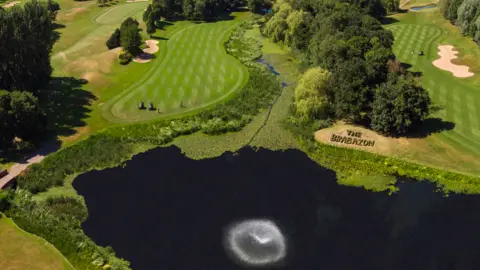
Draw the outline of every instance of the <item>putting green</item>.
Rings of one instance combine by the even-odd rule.
[[[454,123],[455,127],[451,130],[443,131],[434,135],[455,148],[469,154],[480,155],[480,92],[478,86],[475,85],[475,77],[466,79],[454,77],[450,72],[438,69],[431,63],[438,58],[438,45],[447,45],[451,44],[449,38],[449,31],[433,25],[412,24],[404,23],[396,23],[386,27],[393,32],[395,37],[394,51],[398,58],[403,62],[412,65],[410,71],[421,72],[421,78],[422,84],[429,92],[433,102],[443,108],[434,115],[446,121]],[[421,56],[417,55],[419,51],[424,51],[425,55]]]
[[[232,28],[239,22],[231,21],[221,21],[221,22],[197,24],[189,26],[174,33],[167,42],[161,42],[157,58],[150,62],[152,66],[140,80],[110,100],[102,106],[103,115],[109,120],[115,122],[132,122],[148,120],[186,113],[212,105],[228,97],[243,86],[248,79],[248,70],[237,60],[226,53],[223,44],[228,37]],[[138,110],[138,105],[142,100],[147,105],[150,101],[159,111]],[[131,63],[131,65],[138,65],[138,63]]]

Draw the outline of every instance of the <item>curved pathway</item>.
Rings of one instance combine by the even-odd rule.
[[[8,170],[8,174],[0,179],[0,189],[7,187],[9,183],[13,180],[32,164],[39,163],[49,154],[55,152],[60,148],[56,145],[50,144],[46,144],[41,147],[38,151],[24,159],[23,161],[15,164]]]

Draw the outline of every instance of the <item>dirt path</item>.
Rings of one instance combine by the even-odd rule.
[[[8,170],[8,174],[0,179],[0,190],[9,183],[29,166],[33,164],[41,162],[48,154],[55,152],[58,148],[56,145],[48,144],[43,147],[31,156],[27,157],[25,161],[18,163],[14,165]]]
[[[19,1],[13,1],[15,2],[11,2],[9,3],[4,5],[3,8],[9,8],[14,6],[19,3],[21,2]]]
[[[400,4],[399,8],[401,9],[412,0],[407,0],[405,1],[404,2]]]

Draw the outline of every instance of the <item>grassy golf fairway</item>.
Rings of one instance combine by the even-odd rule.
[[[411,12],[404,14],[399,14],[391,17],[399,21],[385,26],[393,32],[395,37],[394,52],[401,61],[411,66],[410,71],[421,73],[421,83],[429,92],[433,102],[441,107],[439,111],[434,113],[434,117],[441,118],[444,122],[435,121],[433,126],[428,128],[433,134],[425,139],[424,147],[417,149],[410,149],[412,158],[422,161],[427,160],[439,167],[453,168],[468,173],[480,173],[477,162],[480,150],[480,50],[477,45],[467,37],[463,37],[456,28],[443,19],[437,7],[431,11]],[[442,70],[433,65],[432,62],[438,59],[438,45],[453,45],[458,52],[459,59],[452,60],[454,64],[470,66],[470,72],[476,73],[472,78],[456,78],[451,72]],[[418,51],[423,51],[425,55],[419,56]]]
[[[74,269],[62,255],[50,244],[41,238],[25,232],[20,229],[9,219],[0,213],[0,269],[7,270],[18,270],[22,269],[37,270],[62,270],[66,269],[70,270]]]
[[[223,44],[227,39],[231,28],[237,23],[233,21],[223,21],[214,23],[195,24],[178,31],[171,36],[165,46],[160,46],[159,56],[150,63],[152,65],[140,80],[107,102],[102,108],[107,119],[114,122],[132,122],[146,120],[189,112],[199,108],[211,105],[224,99],[244,85],[248,78],[248,71],[241,63],[226,53]],[[151,101],[155,109],[154,111],[144,110],[138,110],[138,104],[143,101],[147,107]],[[131,65],[138,65],[136,62]]]

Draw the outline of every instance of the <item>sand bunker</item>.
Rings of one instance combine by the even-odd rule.
[[[145,63],[150,62],[153,57],[153,54],[157,52],[159,49],[158,45],[158,41],[154,40],[148,40],[144,42],[147,44],[148,48],[143,49],[143,53],[134,59],[133,61],[139,63]]]
[[[441,58],[434,61],[432,64],[439,68],[451,72],[456,77],[461,78],[465,78],[474,76],[474,73],[470,72],[468,66],[457,65],[452,63],[451,61],[458,58],[458,51],[454,51],[454,47],[450,45],[444,45],[438,47],[439,51],[438,54]]]
[[[5,8],[9,8],[14,6],[19,3],[21,2],[19,1],[15,1],[10,3],[9,3],[3,6]]]

